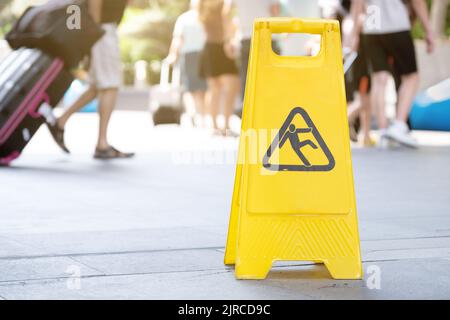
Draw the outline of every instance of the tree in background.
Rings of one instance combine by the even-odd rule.
[[[121,40],[122,59],[125,64],[126,69],[125,76],[125,82],[128,83],[134,78],[133,71],[133,66],[136,61],[143,60],[149,63],[149,82],[154,83],[159,80],[160,62],[168,53],[171,41],[174,24],[178,16],[188,8],[189,4],[189,0],[132,0],[129,7],[126,12],[120,28]]]
[[[167,54],[169,49],[174,25],[177,17],[189,7],[189,0],[130,0],[130,4],[125,14],[124,19],[120,27],[122,59],[125,67],[125,82],[130,84],[134,78],[133,69],[133,64],[141,59],[149,63],[149,80],[152,82],[158,81],[159,67],[158,61],[162,60]],[[0,0],[0,37],[3,37],[27,6],[43,3],[47,0]]]
[[[426,0],[431,13],[430,17],[432,26],[436,34],[440,38],[445,38],[450,36],[450,11],[449,0]],[[420,23],[416,22],[413,28],[413,33],[414,37],[420,39],[424,39],[425,33]]]
[[[11,26],[13,22],[15,19],[14,15],[9,11],[11,10],[7,10],[12,2],[12,0],[1,0],[0,5],[0,38],[3,38],[4,35]]]
[[[434,0],[431,6],[431,21],[433,29],[436,33],[439,38],[443,38],[450,35],[450,6],[449,8],[450,0]]]

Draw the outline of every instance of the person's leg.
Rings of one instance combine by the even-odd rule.
[[[347,114],[349,123],[353,123],[357,118],[360,114],[362,107],[362,103],[360,97],[358,96],[359,97],[355,97],[355,99],[349,103],[347,110]]]
[[[196,106],[194,97],[194,93],[190,92],[184,92],[183,95],[184,107],[185,105],[187,115],[191,118],[193,124],[195,125]]]
[[[59,128],[63,129],[65,126],[67,122],[72,115],[80,110],[86,105],[96,98],[97,94],[97,89],[93,86],[91,85],[69,108],[65,110],[63,114],[57,119],[57,124]]]
[[[414,44],[410,32],[400,32],[392,34],[387,37],[393,59],[393,68],[399,76],[401,83],[398,91],[397,108],[397,117],[387,132],[387,137],[403,145],[414,148],[418,147],[417,141],[410,133],[407,122],[414,97],[417,92],[419,84],[419,79]]]
[[[65,146],[65,132],[64,128],[68,120],[74,113],[78,111],[95,98],[97,94],[97,90],[94,86],[90,86],[88,90],[81,95],[63,114],[60,118],[58,118],[55,125],[47,124],[49,130],[51,135],[58,146],[66,153],[70,153],[69,149]]]
[[[110,146],[108,142],[107,136],[110,119],[116,103],[118,90],[117,88],[110,88],[112,89],[107,89],[99,91],[99,111],[98,109],[99,117],[99,133],[97,145],[97,150],[104,150],[109,148]]]
[[[389,76],[389,72],[385,71],[380,71],[372,74],[372,84],[371,97],[370,102],[376,113],[378,125],[379,129],[383,131],[388,127],[388,122],[385,111],[386,88]]]
[[[220,108],[221,96],[221,82],[219,77],[216,77],[212,78],[208,78],[207,80],[209,93],[208,94],[207,108],[210,115],[211,115],[213,122],[213,126],[215,130],[219,130],[219,128],[217,122],[217,117],[219,113]]]
[[[221,78],[221,82],[223,86],[224,96],[224,108],[225,126],[225,130],[229,130],[229,120],[235,109],[236,99],[238,96],[240,88],[240,83],[238,75],[222,75]]]
[[[401,76],[401,84],[398,93],[398,107],[396,120],[406,123],[408,119],[411,107],[419,86],[419,76],[417,72],[412,74]]]
[[[363,35],[362,40],[364,54],[367,60],[364,72],[367,76],[371,72],[371,80],[367,81],[366,90],[362,90],[360,86],[360,95],[369,92],[369,86],[370,88],[370,98],[368,97],[365,104],[370,106],[368,110],[374,110],[381,136],[380,142],[383,147],[385,140],[385,134],[388,124],[385,111],[386,89],[388,80],[390,75],[389,71],[391,68],[388,62],[388,53],[385,42],[386,35],[382,34],[378,35]],[[370,123],[371,113],[364,115],[364,117],[366,124],[366,135],[370,127]]]
[[[370,98],[370,94],[360,94],[361,108],[360,118],[363,137],[363,145],[366,146],[372,146],[373,142],[370,135],[371,130],[371,126],[372,116]]]
[[[205,98],[206,94],[205,91],[196,91],[193,93],[193,97],[197,114],[200,116],[200,122],[202,127],[204,126],[205,122],[205,116],[206,112],[205,107]]]
[[[295,148],[294,150],[298,156],[302,161],[306,167],[311,167],[311,163],[309,161],[301,151],[300,149]]]
[[[300,141],[299,148],[302,148],[306,146],[309,146],[314,149],[318,149],[318,146],[315,144],[310,140],[306,140],[301,142]]]

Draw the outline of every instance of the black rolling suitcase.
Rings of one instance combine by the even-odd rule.
[[[64,67],[63,61],[57,58],[53,58],[36,49],[26,49],[22,48],[13,52],[2,61],[0,61],[0,165],[8,165],[19,156],[32,137],[43,123],[54,121],[52,110],[61,99],[73,80],[72,76]]]
[[[173,68],[171,78],[170,75],[170,65],[164,60],[161,67],[161,75],[160,84],[153,86],[150,91],[150,109],[152,113],[153,121],[155,126],[165,124],[180,124],[182,115],[184,111],[182,100],[181,75],[179,66],[177,65]]]

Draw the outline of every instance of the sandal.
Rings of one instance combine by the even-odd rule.
[[[69,154],[70,152],[70,150],[66,147],[64,139],[65,130],[64,129],[59,127],[58,124],[52,125],[48,123],[47,122],[47,126],[51,134],[51,135],[56,143],[64,152]]]
[[[117,159],[126,159],[134,157],[136,155],[133,153],[126,153],[118,151],[118,150],[111,146],[111,147],[102,150],[97,148],[95,152],[94,157],[96,159],[104,160]]]

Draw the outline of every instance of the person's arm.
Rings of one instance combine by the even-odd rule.
[[[233,19],[234,0],[225,0],[225,1],[222,13],[222,18],[224,29],[224,46],[225,52],[229,58],[235,58],[237,54],[235,45],[236,39],[237,32],[236,34],[236,30]]]
[[[279,148],[282,148],[284,144],[285,144],[289,137],[290,136],[288,132],[285,132],[285,133],[281,140],[280,139]]]
[[[178,19],[175,25],[173,36],[170,48],[169,53],[166,59],[169,64],[173,64],[174,63],[178,60],[180,52],[183,42],[182,27],[180,19]]]
[[[353,51],[357,51],[359,46],[360,35],[362,31],[364,23],[364,16],[366,9],[366,5],[365,0],[353,0],[351,5],[350,16],[350,20],[352,24],[351,29],[352,30],[348,36],[344,40],[344,46],[351,48]]]
[[[434,50],[435,43],[434,42],[434,36],[433,31],[430,24],[429,15],[426,3],[424,0],[411,0],[413,8],[417,16],[421,22],[425,30],[426,34],[427,49],[428,53],[432,53]]]
[[[103,0],[89,0],[88,3],[88,10],[91,16],[96,23],[100,23],[101,21],[101,14],[102,10]]]
[[[299,128],[301,129],[297,129],[296,132],[296,133],[300,134],[301,133],[308,133],[312,132],[312,128]]]
[[[169,64],[173,64],[179,59],[180,49],[182,45],[182,37],[176,36],[174,36],[172,40],[170,48],[169,53],[166,59]]]

